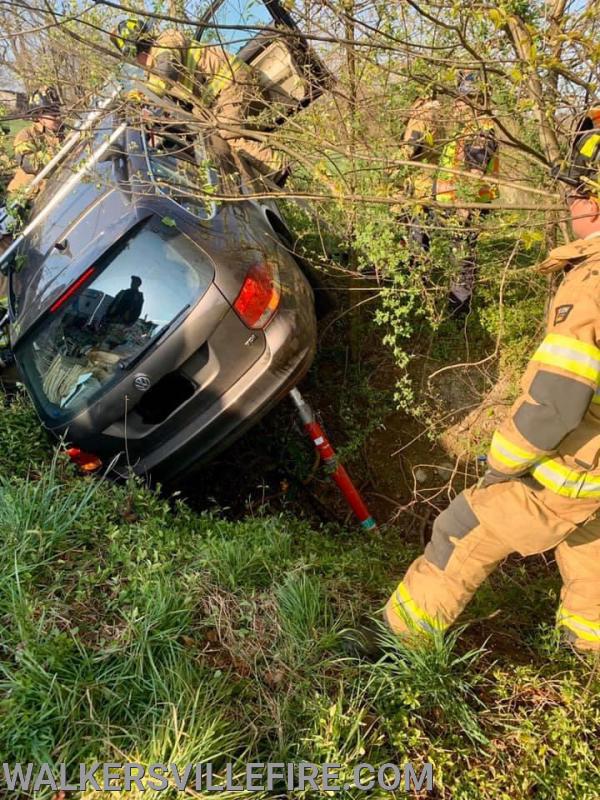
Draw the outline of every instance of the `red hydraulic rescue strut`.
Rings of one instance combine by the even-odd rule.
[[[311,407],[304,399],[298,389],[294,388],[290,392],[290,396],[298,411],[303,424],[325,466],[330,470],[331,477],[338,486],[351,509],[358,518],[363,528],[368,529],[376,529],[376,524],[360,494],[343,465],[339,463],[335,452],[325,433],[320,425],[316,420],[314,413]]]

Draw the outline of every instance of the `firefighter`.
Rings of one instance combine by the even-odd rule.
[[[402,155],[409,160],[437,166],[441,153],[440,144],[443,140],[443,115],[442,104],[434,97],[417,99],[410,109],[408,122],[403,136]],[[416,170],[409,176],[404,188],[407,195],[420,201],[412,207],[410,214],[403,217],[408,226],[410,243],[416,247],[417,252],[425,253],[429,252],[430,238],[427,225],[435,220],[435,214],[431,202],[435,199],[433,184],[434,170]]]
[[[497,196],[497,186],[487,181],[485,176],[496,176],[499,170],[498,143],[492,120],[481,113],[480,109],[485,100],[485,95],[477,72],[465,72],[460,75],[457,87],[458,97],[452,115],[451,126],[440,154],[439,167],[435,180],[435,198],[438,204],[448,207],[447,219],[457,229],[452,238],[455,255],[459,265],[457,279],[451,284],[448,298],[450,311],[458,317],[469,313],[477,274],[475,251],[479,234],[480,223],[485,214],[485,210],[460,208],[460,201],[490,204]],[[481,176],[481,180],[464,179],[449,170],[467,172],[477,176]]]
[[[14,227],[25,208],[27,199],[31,199],[31,194],[24,195],[26,188],[36,175],[48,162],[59,148],[61,123],[60,102],[57,90],[53,87],[44,87],[35,91],[29,99],[33,120],[32,124],[18,132],[15,137],[13,147],[16,170],[6,188],[7,207],[0,209],[0,256],[12,244]],[[7,292],[7,281],[5,276],[0,275],[0,295],[5,296]]]
[[[2,209],[2,216],[0,220],[0,255],[8,248],[13,240],[12,226],[25,207],[27,199],[31,199],[31,194],[24,196],[24,191],[36,175],[50,160],[59,148],[61,123],[60,100],[57,90],[53,87],[44,87],[35,91],[29,98],[33,123],[20,131],[15,136],[13,148],[16,170],[6,188],[7,198],[9,202],[7,209]],[[10,347],[7,325],[3,325],[0,331],[0,372],[4,373],[13,365],[14,360]],[[4,317],[7,304],[8,281],[5,275],[0,275],[0,316]]]
[[[16,171],[7,188],[8,195],[16,195],[28,185],[39,171],[47,164],[59,148],[60,144],[62,123],[60,107],[60,100],[57,90],[53,87],[44,87],[33,93],[30,98],[31,113],[34,119],[33,123],[19,132],[16,136],[14,142],[14,153],[17,166]]]
[[[275,175],[285,168],[281,156],[264,143],[240,135],[239,129],[249,129],[248,119],[264,108],[264,99],[257,74],[249,65],[227,52],[221,44],[201,44],[191,40],[179,30],[170,29],[154,35],[150,22],[131,17],[121,21],[111,36],[112,42],[125,56],[136,59],[140,65],[149,70],[148,87],[159,96],[167,95],[174,90],[175,98],[181,100],[176,91],[179,86],[199,100],[202,106],[213,111],[217,131],[233,150],[254,162],[264,174]]]
[[[525,556],[554,549],[563,584],[557,622],[561,633],[579,650],[600,651],[600,299],[600,197],[598,190],[600,155],[600,106],[589,110],[577,128],[572,176],[576,175],[580,188],[568,199],[576,241],[553,250],[539,268],[544,274],[563,273],[562,281],[550,309],[546,335],[531,359],[522,382],[523,391],[504,422],[494,434],[488,457],[489,469],[478,485],[462,492],[434,522],[432,538],[421,557],[415,560],[385,606],[385,620],[396,634],[441,632],[454,622],[485,578],[513,551]]]

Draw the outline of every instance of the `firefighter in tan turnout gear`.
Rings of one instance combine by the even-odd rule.
[[[564,635],[579,649],[600,651],[600,199],[588,193],[597,190],[600,158],[600,107],[590,110],[580,124],[575,143],[576,156],[572,172],[580,182],[578,191],[569,201],[576,241],[553,250],[541,267],[543,273],[563,272],[564,276],[550,310],[546,335],[533,355],[523,379],[523,392],[512,408],[509,417],[494,434],[488,457],[489,469],[480,484],[461,493],[435,521],[432,538],[423,555],[413,563],[387,603],[384,618],[395,633],[442,631],[454,622],[485,578],[512,552],[529,555],[554,549],[563,584],[557,622]]]
[[[433,98],[418,98],[410,108],[409,117],[402,141],[402,156],[412,161],[434,166],[439,164],[444,134],[443,129],[443,111],[441,103]],[[431,203],[434,199],[434,170],[417,169],[407,179],[404,189],[409,196],[419,201],[408,213],[401,216],[407,221],[410,242],[422,253],[429,252],[430,240],[428,226],[435,223],[434,214]]]
[[[6,188],[7,205],[0,210],[0,255],[11,245],[14,227],[26,209],[27,201],[36,194],[26,189],[35,177],[52,158],[60,147],[62,122],[59,95],[54,87],[44,87],[34,92],[29,99],[30,113],[34,120],[32,124],[19,131],[15,137],[13,146],[16,169]],[[0,277],[0,295],[5,292]],[[36,191],[40,190],[43,186],[37,186]]]
[[[461,316],[469,312],[477,275],[476,248],[482,220],[488,210],[463,208],[461,202],[490,204],[497,196],[497,186],[488,180],[497,176],[499,169],[499,146],[492,120],[481,111],[485,105],[485,89],[477,72],[467,71],[458,76],[455,101],[451,108],[447,101],[421,98],[413,104],[403,138],[403,156],[426,165],[425,169],[415,169],[405,188],[409,195],[419,201],[412,210],[408,222],[410,241],[422,253],[428,254],[430,247],[430,232],[432,228],[448,226],[456,265],[456,276],[449,288],[448,305],[452,315]],[[472,178],[461,178],[458,173],[471,173]],[[436,166],[436,171],[427,167]]]
[[[44,87],[37,90],[29,97],[30,113],[34,120],[32,124],[19,131],[15,137],[13,146],[16,169],[6,188],[7,207],[0,210],[0,254],[4,253],[13,241],[13,226],[26,209],[27,202],[33,194],[24,192],[35,176],[51,159],[60,147],[61,127],[62,123],[59,94],[54,87]],[[10,346],[6,324],[0,331],[0,384],[6,376],[4,371],[11,368],[14,362]],[[5,275],[0,274],[0,318],[5,317],[7,305],[8,281]]]
[[[460,207],[460,202],[490,204],[497,196],[497,185],[489,182],[488,177],[496,178],[499,171],[498,143],[492,120],[480,110],[485,104],[485,92],[477,73],[468,71],[461,75],[458,85],[458,97],[452,112],[452,123],[449,127],[439,161],[439,167],[435,182],[436,201],[448,209],[447,215],[451,225],[459,228],[454,237],[454,252],[459,264],[458,274],[450,287],[448,300],[450,311],[459,316],[469,313],[478,271],[476,249],[482,221],[488,209],[469,209]],[[480,180],[462,179],[455,173],[448,170],[462,171],[478,176]]]
[[[35,121],[16,135],[14,142],[14,152],[17,168],[15,173],[7,187],[7,194],[12,195],[23,189],[32,181],[35,176],[50,160],[60,147],[60,129],[62,123],[60,109],[60,101],[57,90],[52,87],[45,87],[34,92],[30,98],[31,113]]]
[[[264,143],[240,134],[240,129],[248,130],[251,126],[249,119],[264,107],[264,99],[257,75],[249,65],[226,51],[222,44],[201,44],[191,40],[181,31],[170,29],[154,35],[150,23],[134,18],[121,21],[111,36],[112,42],[124,55],[134,58],[149,71],[147,86],[160,97],[167,95],[178,87],[199,100],[201,106],[211,110],[217,131],[235,152],[252,159],[266,174],[276,175],[284,166],[281,156]]]

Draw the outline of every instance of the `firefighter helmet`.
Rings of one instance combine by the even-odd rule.
[[[483,94],[483,89],[478,72],[475,70],[462,70],[458,72],[457,81],[457,89],[459,96],[466,97],[477,97]]]
[[[34,117],[41,116],[45,114],[59,114],[60,110],[61,102],[59,94],[56,88],[52,86],[45,86],[37,89],[31,93],[28,99],[31,113]]]
[[[570,183],[577,186],[578,193],[589,196],[600,196],[600,104],[589,109],[579,118],[575,132],[569,170]]]
[[[129,58],[135,58],[140,50],[146,46],[150,45],[152,41],[152,24],[149,20],[136,17],[130,17],[120,21],[115,29],[111,34],[111,40],[114,46],[125,56]]]

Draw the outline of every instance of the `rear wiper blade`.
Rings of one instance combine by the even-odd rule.
[[[190,307],[192,305],[188,303],[166,324],[158,332],[140,351],[126,360],[120,362],[120,368],[123,370],[128,370],[140,361],[146,354],[175,324]]]

